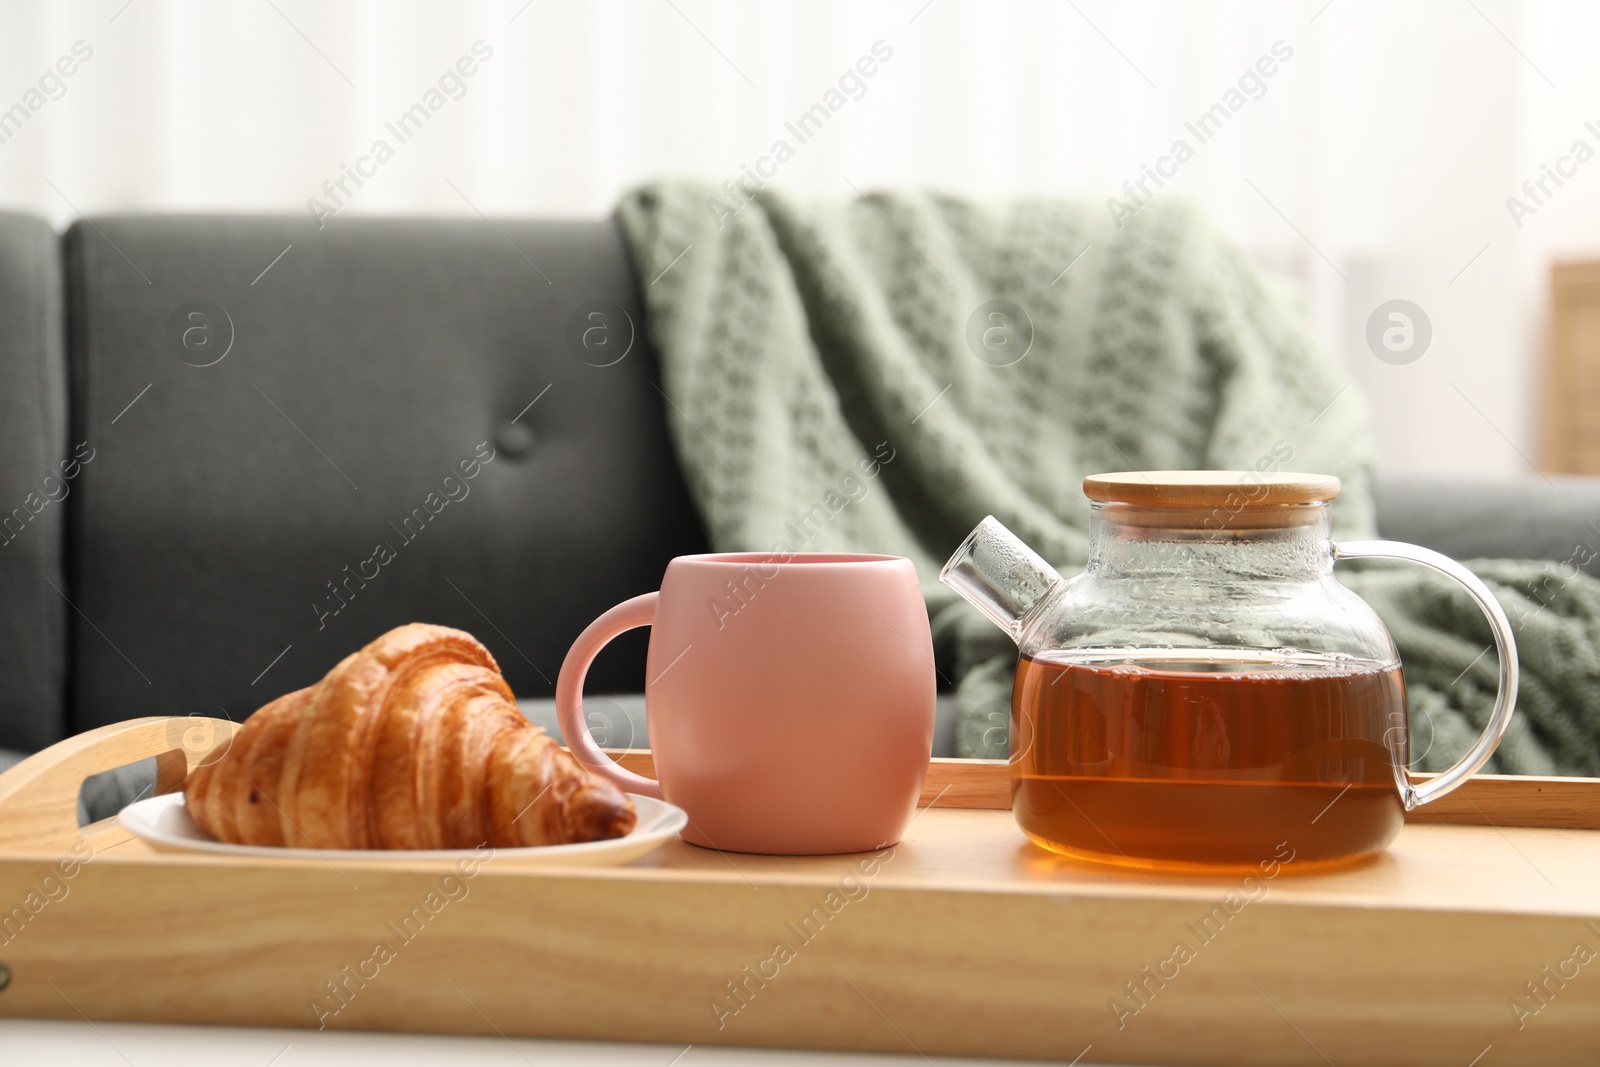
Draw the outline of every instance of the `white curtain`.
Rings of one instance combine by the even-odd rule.
[[[80,211],[308,211],[308,200],[359,214],[601,215],[630,184],[664,173],[735,179],[758,166],[788,189],[833,197],[886,185],[932,186],[971,195],[1058,194],[1128,198],[1121,188],[1201,201],[1258,258],[1302,283],[1318,329],[1374,408],[1385,469],[1514,475],[1535,462],[1546,278],[1551,259],[1600,253],[1600,162],[1561,165],[1572,173],[1533,206],[1520,189],[1584,140],[1600,151],[1600,12],[1594,4],[1469,0],[1393,4],[1364,0],[1237,3],[998,2],[760,3],[732,0],[497,0],[475,3],[146,0],[53,4],[0,5],[0,207],[41,213],[64,225]],[[1372,310],[1392,298],[1415,302],[1432,322],[1431,347],[1416,361],[1398,366],[1374,357],[1364,334]],[[414,115],[403,144],[388,128],[418,104]],[[1537,209],[1516,221],[1506,206],[1514,194]],[[1162,161],[1184,139],[1193,158]],[[780,165],[770,155],[779,140],[794,150]],[[789,127],[811,112],[804,143]],[[1169,172],[1158,189],[1144,168]]]

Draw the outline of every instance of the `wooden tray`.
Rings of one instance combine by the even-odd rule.
[[[1391,850],[1359,868],[1256,880],[1145,875],[1071,864],[1028,845],[1003,807],[1008,796],[1004,764],[934,761],[924,807],[899,845],[872,855],[787,858],[715,853],[676,842],[628,868],[538,871],[491,858],[468,877],[442,864],[385,860],[357,865],[156,853],[109,821],[76,828],[76,792],[86,774],[157,755],[161,791],[179,788],[186,770],[232,734],[225,721],[142,719],[70,738],[0,777],[0,1015],[474,1033],[1156,1063],[1219,1064],[1590,1064],[1600,1059],[1600,845],[1600,780],[1479,778],[1428,814],[1477,824],[1409,824]]]

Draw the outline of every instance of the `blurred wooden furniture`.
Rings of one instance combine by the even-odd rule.
[[[1600,474],[1600,261],[1553,264],[1551,275],[1551,314],[1545,376],[1543,468],[1550,473]]]

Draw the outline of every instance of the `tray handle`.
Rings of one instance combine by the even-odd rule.
[[[232,721],[193,716],[189,717],[147,717],[101,727],[64,740],[20,762],[0,776],[0,848],[60,847],[78,838],[78,795],[83,782],[89,776],[154,756],[157,768],[156,795],[181,789],[191,768],[228,750],[238,726]]]

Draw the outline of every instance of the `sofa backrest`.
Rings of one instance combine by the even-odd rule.
[[[69,610],[62,552],[66,513],[75,483],[64,476],[69,457],[60,260],[56,235],[44,220],[0,213],[0,680],[0,748],[31,750],[58,740],[66,731],[67,621]]]
[[[656,587],[668,558],[705,547],[669,441],[634,275],[611,222],[336,219],[320,230],[296,218],[95,217],[65,234],[73,445],[84,449],[68,501],[70,581],[79,624],[71,628],[71,730],[149,714],[223,714],[239,720],[276,695],[312,683],[341,658],[391,626],[416,619],[467,628],[489,645],[519,696],[549,695],[566,649],[584,625],[615,602]],[[591,691],[641,688],[643,636],[596,664]]]

